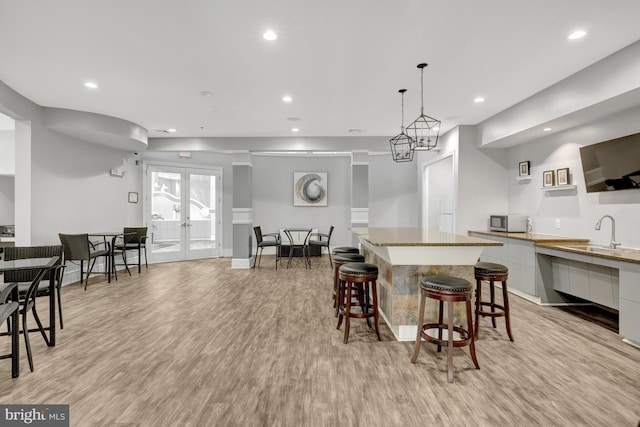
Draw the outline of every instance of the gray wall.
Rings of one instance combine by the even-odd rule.
[[[335,226],[330,246],[350,245],[351,240],[350,223],[350,166],[351,158],[346,156],[337,157],[274,156],[259,155],[252,155],[253,171],[253,214],[254,224],[262,227],[263,232],[274,232],[282,228],[293,227],[311,227],[326,233],[331,225]],[[293,207],[293,172],[327,172],[328,205],[324,207]]]
[[[9,176],[0,176],[0,225],[9,225],[14,224],[15,213],[14,200],[14,178]]]

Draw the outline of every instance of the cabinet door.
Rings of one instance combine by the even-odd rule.
[[[612,269],[608,267],[592,264],[588,264],[589,287],[590,291],[591,300],[596,303],[600,304],[607,307],[614,307],[614,301],[612,277]]]
[[[569,260],[564,258],[560,258],[552,257],[552,273],[553,287],[555,290],[569,294],[571,293],[569,278]]]
[[[589,287],[589,279],[588,270],[584,264],[580,262],[572,260],[568,260],[570,289],[571,294],[584,299],[589,300],[591,299]]]

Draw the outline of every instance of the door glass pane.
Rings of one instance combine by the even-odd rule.
[[[216,195],[216,176],[210,175],[195,174],[191,173],[189,176],[189,214],[188,218],[189,230],[189,250],[211,249],[216,247],[216,211],[215,207]]]
[[[181,250],[180,242],[182,229],[181,210],[181,174],[177,173],[152,171],[152,186],[151,209],[152,238],[151,251],[153,253],[176,252]]]

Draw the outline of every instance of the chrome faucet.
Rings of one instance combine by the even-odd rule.
[[[610,219],[612,223],[611,234],[611,240],[609,246],[610,248],[614,249],[621,244],[615,240],[615,220],[612,216],[608,215],[605,215],[599,219],[596,224],[595,227],[596,230],[600,230],[602,221],[605,217]]]

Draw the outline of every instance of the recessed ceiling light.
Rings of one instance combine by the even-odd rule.
[[[360,128],[349,128],[348,131],[350,133],[358,133],[362,132],[362,129]]]
[[[568,37],[570,40],[574,40],[579,39],[585,36],[586,35],[586,31],[582,30],[577,30],[570,34]]]
[[[292,132],[299,132],[299,128],[294,127],[294,128],[291,129]]]
[[[84,83],[84,86],[90,89],[97,89],[98,87],[98,86],[95,82],[91,82],[89,81]]]
[[[552,128],[548,127],[546,128],[544,128],[543,131],[547,132],[552,130]]]
[[[292,101],[292,97],[288,96],[285,96],[281,99],[285,102],[287,102],[287,103]]]
[[[476,97],[474,100],[475,103],[481,103],[485,101],[485,98],[483,97]]]
[[[175,133],[177,130],[173,128],[170,128],[166,130],[166,132],[171,133]]]
[[[290,121],[298,121],[301,120],[297,117],[288,117],[287,120]]]
[[[200,94],[201,96],[206,97],[212,97],[213,95],[213,93],[209,91],[201,91]]]
[[[269,41],[273,41],[277,39],[277,35],[274,31],[270,30],[267,30],[264,34],[263,32],[263,37],[264,39]]]

